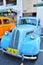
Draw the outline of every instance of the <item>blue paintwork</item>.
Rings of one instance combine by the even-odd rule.
[[[12,37],[12,36],[14,32],[14,29],[16,33],[17,29],[20,33],[19,36],[19,42],[17,48],[19,56],[20,54],[29,55],[37,55],[39,53],[40,47],[40,40],[41,28],[42,27],[38,26],[38,20],[39,22],[38,18],[34,17],[23,17],[18,20],[20,21],[22,19],[35,19],[36,21],[36,25],[24,24],[25,25],[21,24],[23,25],[17,25],[17,27],[12,30],[12,33],[7,34],[9,35],[4,35],[1,41],[1,46],[3,49],[7,49],[7,48],[12,46],[10,45],[11,39],[12,41],[12,45],[14,41],[15,40],[12,40]],[[32,31],[33,31],[33,33],[35,36],[34,40],[33,38],[32,40],[29,34],[27,36],[26,33]]]
[[[35,39],[32,39],[28,36],[27,36],[21,45],[19,53],[22,54],[23,53],[25,55],[37,55],[39,53],[40,45],[40,37],[38,36],[35,37]],[[25,48],[25,49],[24,50],[24,48]]]
[[[1,41],[2,45],[1,43],[1,47],[5,49],[8,48],[10,40],[11,34],[12,33],[8,33],[7,37],[5,34],[3,37]],[[3,43],[3,41],[4,41],[4,42]]]

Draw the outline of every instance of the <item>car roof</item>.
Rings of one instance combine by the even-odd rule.
[[[11,19],[11,18],[3,16],[0,16],[0,19]]]
[[[20,17],[20,19],[36,19],[38,22],[39,18],[35,17]]]

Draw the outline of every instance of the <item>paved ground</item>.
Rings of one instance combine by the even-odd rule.
[[[20,65],[21,63],[21,59],[19,59],[15,57],[9,55],[5,55],[1,53],[0,54],[0,65]],[[41,53],[40,52],[39,57],[37,61],[34,61],[24,60],[24,65],[43,65],[43,53]]]
[[[9,55],[5,55],[1,52],[3,51],[0,51],[0,65],[20,65],[21,63],[21,59],[19,58],[14,57]],[[41,38],[41,49],[42,51],[40,53],[37,61],[34,61],[24,60],[24,65],[43,65],[43,38]]]

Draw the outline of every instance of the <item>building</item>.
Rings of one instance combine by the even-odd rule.
[[[5,12],[9,9],[10,9],[14,12],[17,12],[17,15],[13,14],[19,18],[21,16],[36,16],[36,12],[37,8],[32,5],[38,1],[36,0],[0,0],[0,12]]]
[[[43,0],[38,0],[37,3],[38,4],[35,4],[36,9],[37,7],[37,16],[40,20],[40,24],[43,29]]]
[[[23,10],[24,16],[36,16],[36,15],[37,7],[36,9],[33,5],[38,1],[36,0],[23,0]]]

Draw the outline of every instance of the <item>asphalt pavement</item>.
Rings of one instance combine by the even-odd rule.
[[[1,51],[0,56],[0,65],[20,65],[22,61],[20,60],[22,59],[18,58],[8,55],[4,55]],[[43,65],[43,53],[40,53],[38,58],[37,61],[24,60],[23,65]]]

